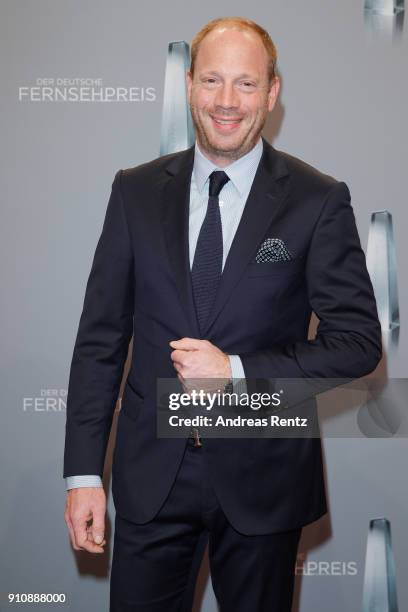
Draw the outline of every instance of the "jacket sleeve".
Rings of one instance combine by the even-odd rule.
[[[118,170],[115,176],[101,234],[97,244],[86,288],[83,306],[73,352],[68,386],[64,463],[63,477],[92,474],[102,476],[106,449],[114,411],[133,328],[134,295],[133,286],[133,257],[130,237],[121,190],[122,171]]]
[[[347,185],[342,182],[336,182],[327,195],[313,232],[307,255],[305,270],[309,303],[319,320],[316,339],[296,342],[271,347],[267,349],[240,354],[247,379],[309,378],[326,379],[353,379],[362,377],[374,370],[382,356],[382,345],[381,330],[372,285],[367,271],[364,254],[361,247]]]

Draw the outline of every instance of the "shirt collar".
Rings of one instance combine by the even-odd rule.
[[[228,175],[231,181],[242,197],[249,191],[257,168],[262,155],[263,149],[262,138],[260,137],[255,146],[247,153],[224,168],[220,168],[207,158],[200,149],[197,142],[195,144],[195,150],[193,172],[195,183],[200,193],[203,189],[210,174],[215,170],[224,170]]]

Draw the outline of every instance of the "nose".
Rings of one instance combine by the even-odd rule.
[[[239,105],[239,100],[237,92],[234,87],[232,83],[224,82],[218,90],[216,100],[216,104],[225,109],[228,108],[237,108]]]

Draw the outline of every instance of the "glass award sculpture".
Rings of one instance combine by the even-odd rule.
[[[369,531],[367,541],[366,561],[364,581],[363,600],[363,612],[398,612],[395,564],[392,548],[390,523],[386,518],[375,519],[370,521]]]
[[[374,289],[379,317],[383,331],[388,331],[398,327],[400,323],[399,316],[399,307],[395,243],[392,222],[392,215],[387,211],[380,211],[372,213],[368,239],[367,254],[367,266]]]
[[[189,52],[189,45],[183,41],[169,42],[165,76],[160,145],[160,155],[163,155],[180,151],[193,145],[195,139],[194,130],[187,98],[186,79],[186,73],[189,68],[190,55]]]
[[[364,8],[375,13],[383,15],[394,15],[404,10],[404,0],[365,0]]]

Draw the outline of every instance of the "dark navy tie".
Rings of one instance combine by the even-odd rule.
[[[224,171],[213,171],[210,176],[208,205],[206,215],[201,227],[196,247],[192,269],[192,281],[194,298],[199,325],[202,335],[205,330],[205,326],[215,299],[222,271],[223,251],[222,229],[218,195],[222,188],[230,179]]]

